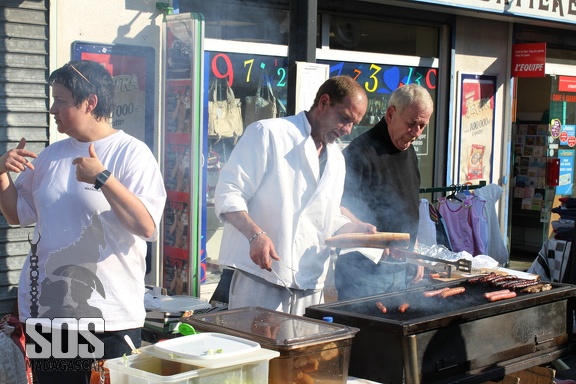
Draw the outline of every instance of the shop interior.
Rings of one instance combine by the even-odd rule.
[[[512,155],[513,177],[510,192],[511,208],[509,214],[509,228],[511,259],[521,262],[531,262],[549,238],[555,238],[552,222],[560,217],[549,209],[561,206],[560,197],[572,197],[573,161],[573,145],[564,136],[571,136],[575,121],[576,104],[565,95],[560,101],[555,95],[562,95],[558,85],[562,76],[556,75],[537,78],[519,78],[517,85],[517,117],[512,134]],[[560,173],[563,175],[556,186],[550,186],[547,177],[547,161],[560,157]],[[559,133],[553,133],[551,121],[559,118],[561,124]]]

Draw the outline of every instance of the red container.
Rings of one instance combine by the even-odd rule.
[[[556,158],[548,158],[547,161],[547,170],[546,168],[547,184],[549,186],[558,186],[559,184],[560,159]]]

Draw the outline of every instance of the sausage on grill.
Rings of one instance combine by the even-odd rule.
[[[445,287],[440,289],[428,291],[424,291],[423,294],[426,297],[432,297],[437,295],[449,289],[448,287]]]
[[[439,294],[440,297],[444,298],[460,294],[465,292],[465,288],[463,287],[453,287],[455,288],[451,288]]]
[[[487,299],[491,302],[493,302],[506,299],[513,298],[517,296],[516,292],[512,291],[508,291],[510,292],[501,293],[494,295],[491,296]]]
[[[405,313],[406,311],[410,306],[410,304],[408,303],[404,303],[402,304],[398,307],[398,311],[401,313]]]
[[[387,313],[387,309],[384,305],[384,304],[378,301],[377,303],[376,301],[376,305],[379,310],[383,313]]]
[[[503,293],[507,293],[512,292],[508,289],[504,289],[504,290],[495,291],[484,293],[484,297],[489,299],[491,297],[495,295],[501,294]]]

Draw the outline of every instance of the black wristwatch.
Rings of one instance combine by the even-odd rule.
[[[103,170],[96,178],[94,188],[97,190],[101,188],[106,182],[110,176],[110,172],[107,170]]]

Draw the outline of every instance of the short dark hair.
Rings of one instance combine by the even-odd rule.
[[[70,90],[77,106],[88,98],[91,94],[95,94],[98,98],[98,103],[93,112],[96,119],[110,118],[114,109],[114,104],[115,86],[111,75],[103,65],[94,61],[84,60],[79,61],[71,61],[55,71],[49,76],[49,85],[59,84]]]
[[[330,104],[334,105],[338,103],[342,103],[346,97],[353,96],[360,92],[365,92],[359,83],[349,76],[342,75],[330,78],[323,83],[318,90],[312,106],[312,108],[317,107],[321,96],[327,93],[330,98]]]

